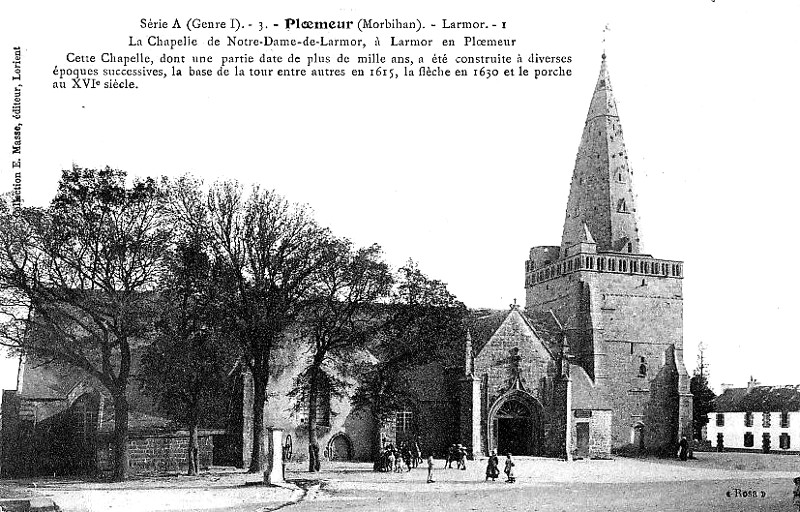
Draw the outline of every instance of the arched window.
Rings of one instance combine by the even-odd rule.
[[[645,378],[647,375],[647,368],[646,361],[644,356],[640,356],[640,362],[638,376],[640,378]]]

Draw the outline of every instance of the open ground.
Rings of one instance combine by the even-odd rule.
[[[467,470],[444,469],[444,460],[435,461],[434,483],[426,483],[427,470],[422,467],[401,473],[375,473],[367,463],[329,463],[317,474],[306,473],[301,463],[288,465],[286,475],[289,485],[282,487],[267,487],[257,484],[258,476],[227,470],[212,471],[197,477],[173,476],[138,479],[123,483],[87,482],[49,479],[0,482],[0,498],[27,496],[50,496],[63,511],[195,511],[210,512],[283,510],[292,511],[345,510],[349,512],[364,511],[440,510],[565,511],[571,510],[670,511],[792,511],[792,478],[800,474],[800,457],[741,453],[697,453],[697,459],[685,462],[651,459],[580,460],[572,463],[544,458],[520,458],[516,460],[517,483],[484,481],[485,458],[468,462]]]

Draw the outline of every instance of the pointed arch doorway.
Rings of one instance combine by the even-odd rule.
[[[497,450],[498,454],[512,453],[514,455],[543,455],[543,445],[542,405],[532,395],[522,390],[515,390],[499,398],[491,408],[489,416],[489,437],[490,443],[489,450]]]

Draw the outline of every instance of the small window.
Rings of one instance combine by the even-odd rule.
[[[640,356],[640,361],[638,377],[641,378],[645,378],[647,375],[647,368],[646,361],[644,356],[642,356],[641,358]]]
[[[746,427],[752,427],[753,425],[753,412],[751,411],[747,411],[746,413],[745,411],[744,423]]]
[[[617,211],[621,213],[628,213],[628,210],[626,202],[624,198],[619,200],[618,205]]]
[[[771,425],[771,413],[769,412],[764,412],[762,418],[762,426],[765,428],[769,428]]]
[[[716,416],[716,426],[720,427],[723,426],[724,426],[724,414],[720,413],[717,413]]]
[[[744,447],[750,448],[754,446],[754,436],[752,432],[746,432],[744,435]]]
[[[790,425],[789,420],[789,415],[788,411],[782,411],[781,413],[780,426],[782,428],[789,428]]]
[[[782,433],[779,438],[779,445],[781,449],[787,450],[791,447],[790,442],[790,435],[787,433]]]
[[[632,253],[632,243],[629,242],[627,245],[627,251],[628,253]]]

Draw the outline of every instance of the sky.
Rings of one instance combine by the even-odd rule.
[[[703,1],[651,2],[595,0],[556,2],[536,0],[522,4],[510,2],[373,3],[361,2],[278,2],[256,7],[234,2],[115,5],[88,2],[50,3],[0,7],[0,62],[1,146],[0,191],[11,188],[10,150],[14,121],[10,119],[12,46],[23,47],[23,199],[26,205],[46,205],[53,196],[62,168],[112,166],[135,176],[178,176],[188,172],[207,181],[233,179],[277,190],[291,201],[311,205],[319,222],[360,245],[381,244],[387,261],[397,268],[412,257],[427,275],[442,280],[469,307],[507,308],[514,300],[524,303],[524,263],[532,245],[559,245],[573,164],[604,50],[629,156],[644,251],[658,258],[684,260],[684,339],[686,367],[695,369],[698,344],[703,343],[712,385],[744,385],[751,375],[769,385],[798,384],[794,362],[800,351],[793,337],[798,304],[798,277],[790,264],[795,245],[800,105],[797,94],[800,4],[796,2]],[[135,53],[126,46],[129,36],[153,32],[139,29],[140,18],[222,20],[233,16],[251,22],[299,19],[420,19],[425,26],[446,20],[506,22],[507,29],[479,36],[516,38],[516,46],[503,54],[571,55],[571,77],[537,79],[530,77],[273,78],[253,79],[187,77],[148,82],[137,90],[52,89],[54,66],[65,64],[66,54]],[[428,29],[402,37],[431,38],[435,46],[425,49],[379,49],[387,55],[495,55],[498,48],[443,48],[438,42],[446,36],[459,40],[471,31]],[[16,362],[0,358],[0,388],[14,389]],[[262,53],[259,49],[223,48],[207,51],[215,56]],[[393,29],[353,36],[389,38]],[[141,50],[157,58],[166,51],[147,47]],[[203,44],[211,32],[193,32]],[[377,49],[349,50],[353,56]]]

